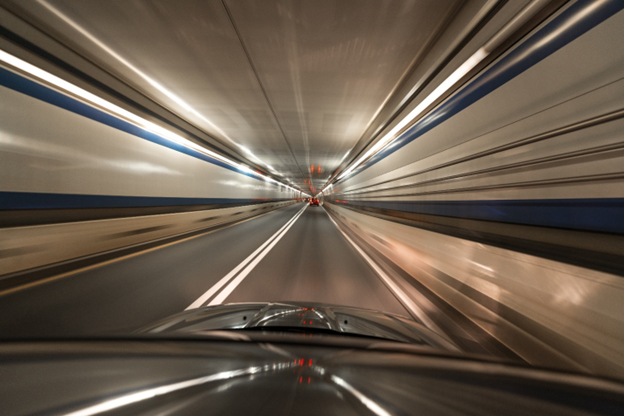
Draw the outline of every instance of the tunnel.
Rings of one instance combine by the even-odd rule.
[[[624,86],[624,2],[617,0],[261,0],[32,0],[0,0],[0,340],[122,337],[171,315],[222,305],[299,302],[374,310],[413,321],[465,353],[613,379],[624,379]]]

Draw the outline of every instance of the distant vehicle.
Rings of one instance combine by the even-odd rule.
[[[314,198],[310,199],[310,206],[316,205],[314,206],[319,206],[319,202],[318,199]]]
[[[97,415],[141,415],[166,414],[171,416],[202,415],[323,415],[327,414],[379,416],[404,415],[621,415],[624,407],[624,385],[616,381],[575,373],[534,368],[523,362],[463,353],[447,338],[405,317],[376,311],[333,305],[282,302],[276,303],[238,303],[192,309],[156,322],[130,337],[9,341],[0,343],[0,394],[3,416],[32,414]]]

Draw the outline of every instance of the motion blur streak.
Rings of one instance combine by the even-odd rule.
[[[106,401],[89,407],[65,414],[65,416],[89,416],[102,413],[135,403],[188,388],[216,381],[224,380],[232,378],[255,374],[261,371],[262,367],[254,367],[245,369],[226,371],[203,377],[193,379],[145,390],[115,398]]]
[[[102,107],[114,114],[130,121],[150,132],[157,134],[173,142],[193,150],[200,152],[234,167],[249,174],[257,176],[271,182],[278,183],[296,192],[297,190],[270,177],[264,175],[246,166],[233,161],[194,143],[169,130],[161,127],[119,107],[99,97],[26,62],[5,52],[0,49],[0,60],[14,67],[26,72],[67,92],[78,96],[97,106]]]
[[[198,235],[194,235],[189,237],[177,240],[173,242],[160,244],[155,247],[147,249],[134,253],[123,256],[117,257],[111,260],[100,262],[90,266],[73,270],[69,272],[57,275],[20,286],[15,287],[6,290],[0,291],[0,296],[2,296],[21,290],[27,289],[34,286],[50,282],[100,267],[127,259],[143,254],[158,250],[177,244],[204,236],[209,233],[218,231],[214,229],[210,229],[209,231],[203,232]],[[236,224],[254,219],[255,217],[236,222]]]
[[[419,306],[389,277],[358,245],[341,230],[339,225],[331,218],[331,215],[327,214],[330,219],[344,238],[348,241],[384,282],[388,287],[400,300],[402,304],[426,326],[431,329],[440,333],[443,332]]]
[[[344,172],[337,179],[342,179],[348,175],[363,162],[371,156],[375,154],[391,143],[391,142],[401,130],[423,113],[426,109],[447,91],[460,79],[469,72],[489,54],[483,47],[476,52],[448,77],[413,110],[394,127],[380,140],[373,146]],[[326,188],[320,192],[325,192]]]
[[[0,0],[0,331],[3,338],[55,338],[125,335],[177,313],[201,314],[207,304],[303,302],[359,307],[407,318],[447,339],[464,352],[622,379],[624,371],[624,0],[395,0],[362,2],[357,0],[228,0],[38,1]],[[341,372],[343,388],[378,394]],[[191,373],[174,380],[186,380],[203,374]]]
[[[137,68],[113,50],[100,41],[90,33],[48,2],[44,0],[36,0],[41,4],[87,38],[96,45],[118,61],[130,69],[175,102],[181,106],[187,111],[207,122],[220,133],[220,135],[238,146],[241,146],[230,138],[226,133],[221,130],[211,121],[206,118],[182,99],[170,91],[153,79]]]
[[[384,410],[381,406],[359,391],[352,386],[343,379],[335,375],[331,375],[331,380],[338,385],[342,387],[352,395],[370,410],[375,414],[379,416],[391,416],[391,413]]]

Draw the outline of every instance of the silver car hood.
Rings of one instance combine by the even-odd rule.
[[[272,302],[270,303],[238,303],[192,309],[157,322],[139,331],[146,334],[171,335],[185,335],[202,336],[218,330],[246,330],[281,331],[336,335],[347,335],[369,337],[412,344],[419,344],[450,351],[458,351],[453,343],[445,337],[408,318],[383,312],[343,306],[297,302]]]

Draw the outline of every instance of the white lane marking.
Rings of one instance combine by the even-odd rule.
[[[226,284],[242,269],[260,253],[264,248],[296,219],[307,207],[306,204],[302,209],[295,214],[289,221],[256,250],[242,262],[212,287],[185,309],[186,310],[197,308],[201,306],[220,289]]]
[[[343,379],[335,375],[331,375],[331,380],[336,384],[342,387],[350,393],[356,398],[364,405],[376,415],[381,416],[393,416],[384,409],[377,403],[362,393],[347,382]]]
[[[385,283],[388,288],[398,297],[406,308],[420,319],[423,324],[430,329],[439,334],[443,334],[444,333],[427,315],[418,305],[414,303],[404,291],[358,246],[358,245],[347,236],[324,208],[323,208],[330,219],[339,231],[350,244],[351,244],[373,269]]]
[[[297,219],[303,214],[303,211],[307,208],[307,204],[291,221],[283,232],[273,240],[269,246],[261,253],[217,296],[207,305],[210,306],[221,304],[255,267],[272,249],[294,224]]]

